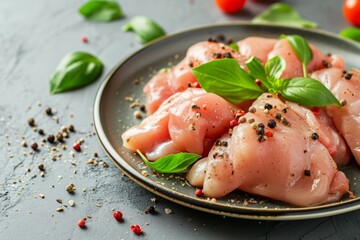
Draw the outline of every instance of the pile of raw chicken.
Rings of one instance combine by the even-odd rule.
[[[191,71],[192,68],[213,60],[228,57],[236,59],[241,67],[246,69],[245,62],[254,55],[264,63],[273,56],[280,56],[286,61],[286,69],[280,78],[302,77],[303,73],[301,63],[286,39],[276,39],[256,37],[249,37],[237,42],[238,51],[222,43],[211,40],[197,43],[189,48],[185,58],[175,66],[154,76],[144,87],[148,116],[138,125],[132,127],[122,134],[124,146],[134,151],[138,149],[153,161],[163,156],[175,153],[186,152],[199,154],[204,157],[197,161],[187,173],[187,179],[192,186],[201,188],[205,197],[220,198],[237,189],[245,192],[270,198],[296,206],[312,206],[339,201],[344,195],[353,197],[346,175],[337,168],[347,164],[354,158],[360,165],[360,71],[355,70],[346,71],[343,57],[323,53],[314,46],[310,45],[314,59],[307,65],[309,76],[323,83],[342,103],[343,108],[333,105],[325,107],[307,108],[266,92],[255,100],[245,102],[235,105],[212,93],[208,93],[201,88]],[[264,133],[259,141],[259,131]]]

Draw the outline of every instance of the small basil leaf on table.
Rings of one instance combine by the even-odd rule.
[[[305,28],[316,28],[317,24],[314,22],[309,21],[302,18],[299,14],[291,5],[284,3],[276,3],[271,5],[268,9],[256,16],[252,21],[255,23],[267,23],[283,25]]]
[[[260,96],[264,91],[256,84],[254,80],[245,70],[240,67],[238,62],[234,59],[223,59],[219,60],[215,60],[201,65],[197,67],[192,69],[192,72],[199,82],[202,88],[208,92],[214,93],[230,101],[235,103],[239,103],[243,101],[251,99],[255,99]]]
[[[124,16],[124,14],[121,7],[120,6],[116,1],[112,0],[89,0],[86,2],[80,7],[79,12],[81,14],[87,19],[89,20],[101,22],[107,22],[118,19]]]
[[[174,173],[181,172],[185,170],[196,161],[200,158],[201,158],[201,155],[200,155],[189,153],[182,152],[182,153],[173,154],[162,157],[153,162],[151,162],[142,154],[140,150],[137,150],[137,152],[146,165],[147,165],[153,169],[160,173]]]
[[[308,63],[312,60],[313,57],[312,52],[309,45],[305,39],[298,35],[291,35],[287,36],[282,36],[287,39],[287,40],[291,46],[295,53],[301,61],[302,63],[303,73],[304,77],[307,77],[307,67]]]
[[[298,103],[301,105],[309,107],[322,106],[330,105],[334,104],[341,107],[341,105],[337,98],[326,88],[323,84],[316,80],[311,78],[294,78],[287,80],[279,80],[280,85],[277,86],[280,94],[286,99],[290,101]]]
[[[96,57],[88,53],[82,52],[74,52],[66,55],[61,61],[56,69],[52,75],[50,79],[50,93],[52,94],[59,93],[71,90],[85,86],[93,82],[98,79],[102,72],[103,67],[103,63]]]
[[[360,42],[360,28],[354,27],[349,27],[344,29],[338,34],[341,36],[341,37],[353,40],[359,42]]]
[[[135,32],[137,39],[142,43],[146,43],[152,40],[162,36],[165,35],[165,32],[161,26],[156,23],[156,22],[149,18],[144,16],[136,16],[130,20],[128,24],[124,25],[122,29],[125,31],[131,31]]]

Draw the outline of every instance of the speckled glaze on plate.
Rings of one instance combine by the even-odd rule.
[[[130,102],[125,98],[139,99],[139,103],[144,103],[144,97],[142,91],[144,84],[161,68],[176,64],[183,58],[188,48],[199,41],[203,41],[221,34],[233,39],[238,40],[248,36],[277,37],[282,34],[299,34],[326,53],[330,52],[345,57],[347,69],[354,68],[360,68],[360,64],[358,60],[360,53],[360,45],[340,38],[333,34],[321,31],[315,31],[286,27],[254,24],[242,22],[228,24],[204,26],[176,33],[157,40],[148,44],[117,64],[106,77],[99,89],[95,100],[94,111],[94,121],[97,134],[100,141],[105,150],[113,161],[122,171],[139,185],[156,194],[179,204],[206,212],[240,218],[263,220],[291,220],[324,217],[360,209],[360,196],[352,199],[346,197],[339,202],[335,203],[312,207],[295,207],[269,199],[262,198],[237,191],[215,201],[210,199],[196,197],[194,193],[195,189],[186,182],[183,175],[165,175],[157,174],[143,164],[141,160],[137,155],[123,147],[120,135],[129,127],[139,123],[133,116],[135,109],[130,108]],[[342,169],[350,180],[350,187],[355,195],[360,194],[360,168],[354,163]],[[143,171],[147,171],[148,176],[144,176]],[[139,81],[139,84],[134,84],[134,80]]]

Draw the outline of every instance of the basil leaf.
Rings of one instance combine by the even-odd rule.
[[[82,87],[91,83],[95,81],[101,75],[103,67],[103,63],[99,59],[92,55],[88,53],[82,52],[73,52],[65,56],[61,61],[55,71],[52,75],[50,79],[50,94],[60,93]]]
[[[160,173],[175,173],[180,172],[185,170],[197,160],[202,157],[200,155],[189,153],[182,152],[182,153],[173,154],[162,157],[153,162],[148,161],[146,157],[140,152],[142,151],[137,150],[137,152],[142,159],[145,163],[147,165],[155,170]]]
[[[234,59],[223,59],[219,60],[215,60],[201,65],[197,67],[192,69],[192,72],[199,82],[202,88],[208,92],[214,93],[232,102],[237,103],[247,100],[251,99],[255,99],[263,93],[263,90],[256,84],[254,80],[245,70],[240,67],[238,62]]]
[[[349,27],[344,29],[338,34],[341,36],[341,37],[353,40],[359,42],[360,42],[360,28],[354,27]]]
[[[286,65],[285,61],[282,57],[276,56],[267,61],[267,62],[265,65],[265,69],[266,75],[270,78],[275,79],[279,79],[281,75],[284,71],[286,67]]]
[[[120,6],[116,1],[110,0],[89,0],[82,5],[79,10],[79,13],[83,15],[86,19],[94,21],[103,22],[108,22],[113,20],[118,19],[124,16],[124,14]]]
[[[295,27],[312,28],[316,28],[317,26],[318,25],[314,22],[309,21],[302,18],[299,14],[291,5],[284,3],[277,3],[270,5],[270,7],[266,10],[255,17],[252,21],[255,23],[268,23]]]
[[[307,77],[307,67],[308,63],[312,60],[313,57],[312,52],[309,45],[305,39],[298,35],[292,35],[288,36],[285,36],[285,37],[290,44],[295,53],[301,61],[302,63],[303,73],[304,77]]]
[[[165,35],[165,31],[155,22],[149,18],[148,18],[144,16],[136,16],[130,20],[128,24],[124,25],[122,29],[125,31],[134,31],[136,34],[137,39],[142,43],[146,43],[161,36]]]
[[[328,105],[335,104],[341,107],[340,103],[337,99],[323,84],[316,80],[311,78],[294,78],[287,80],[280,80],[281,84],[278,88],[279,93],[285,98],[290,101],[295,102],[307,107],[324,106]]]
[[[261,61],[257,58],[255,57],[251,57],[250,59],[245,62],[247,63],[245,63],[250,72],[249,73],[253,78],[258,79],[260,80],[265,87],[265,88],[269,89],[271,88],[271,84],[268,80],[266,73]]]
[[[234,50],[238,51],[239,50],[239,46],[235,43],[230,43],[232,44],[227,45]]]

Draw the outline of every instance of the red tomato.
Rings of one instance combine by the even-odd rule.
[[[233,14],[238,12],[242,9],[244,5],[246,0],[216,0],[216,3],[218,6],[223,12]]]
[[[360,0],[345,0],[344,4],[343,5],[343,12],[346,19],[352,24],[358,26],[360,26]]]

